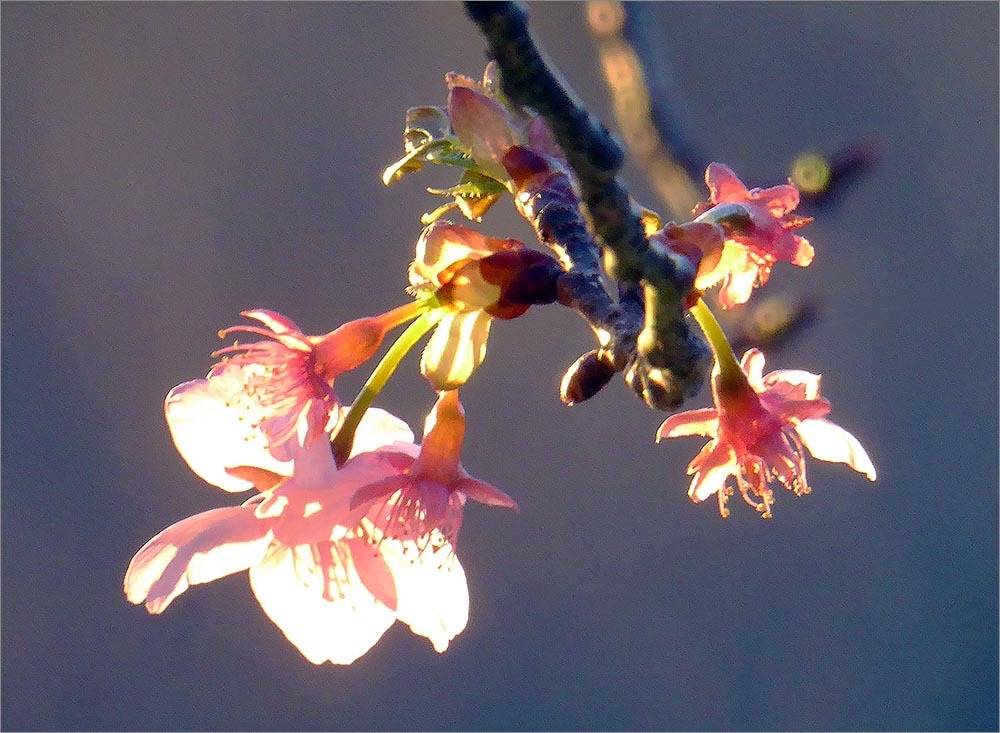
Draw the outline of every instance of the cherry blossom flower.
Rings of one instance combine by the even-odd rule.
[[[727,238],[721,257],[712,269],[700,272],[694,286],[701,291],[721,282],[719,301],[723,308],[745,303],[755,287],[763,286],[767,282],[773,265],[778,261],[788,261],[800,267],[807,267],[813,260],[814,250],[807,240],[792,231],[812,222],[810,218],[791,214],[799,202],[799,191],[790,183],[763,189],[748,189],[729,167],[719,163],[711,163],[706,170],[705,179],[710,192],[710,202],[697,207],[695,213],[700,214],[696,221],[713,221],[726,224]]]
[[[357,487],[350,506],[362,510],[375,535],[380,538],[415,542],[418,548],[439,551],[442,544],[454,547],[461,527],[463,507],[467,498],[489,505],[517,509],[515,501],[495,487],[471,477],[461,464],[460,455],[465,433],[464,411],[456,390],[442,393],[426,421],[423,440],[419,447],[395,444],[358,456],[353,463],[360,471],[355,482]]]
[[[305,336],[294,322],[279,314],[264,310],[245,311],[242,315],[260,322],[263,326],[243,325],[221,330],[222,337],[234,333],[247,333],[264,337],[261,341],[230,346],[215,353],[225,357],[211,369],[206,378],[183,383],[169,392],[165,402],[166,418],[177,449],[196,473],[208,482],[230,491],[248,491],[252,483],[226,472],[226,468],[253,464],[275,472],[287,471],[296,446],[314,441],[340,419],[340,403],[333,388],[335,377],[364,363],[376,352],[386,334],[414,310],[415,304],[374,317],[354,320],[323,336]],[[225,467],[217,462],[221,454],[236,462]],[[257,463],[252,464],[246,456],[253,456]]]
[[[769,486],[776,481],[799,496],[808,493],[803,447],[820,460],[845,463],[872,481],[876,478],[875,468],[861,444],[851,434],[824,418],[830,410],[830,403],[820,396],[820,376],[798,370],[778,370],[762,376],[764,356],[758,349],[750,349],[744,354],[741,365],[722,370],[717,361],[712,376],[714,408],[689,411],[669,416],[658,429],[657,439],[696,435],[710,437],[710,441],[688,466],[687,472],[694,475],[688,494],[695,502],[703,501],[713,494],[717,494],[721,514],[727,517],[726,499],[734,491],[726,483],[732,475],[744,500],[766,517],[770,517],[773,494]]]
[[[485,358],[487,341],[493,318],[510,319],[522,315],[529,306],[510,297],[535,272],[560,267],[551,257],[526,248],[518,240],[489,238],[474,230],[441,220],[425,228],[416,246],[416,256],[408,271],[411,287],[417,294],[433,294],[442,308],[440,319],[422,354],[421,371],[436,390],[451,390],[463,385]],[[549,300],[556,298],[553,290]]]
[[[207,582],[248,569],[251,586],[263,610],[304,656],[314,663],[349,664],[368,651],[396,619],[408,624],[415,633],[427,637],[439,652],[467,625],[468,594],[464,571],[447,542],[442,557],[424,557],[411,542],[380,538],[376,545],[356,523],[357,515],[348,505],[355,485],[342,479],[354,471],[351,458],[339,473],[326,440],[318,440],[299,448],[290,475],[272,471],[271,457],[262,446],[257,446],[257,458],[234,472],[257,486],[259,493],[241,506],[216,509],[182,520],[152,538],[133,558],[123,582],[127,599],[158,615],[190,585]],[[354,455],[390,444],[411,444],[412,434],[400,420],[379,410],[369,410],[358,428]],[[218,462],[222,473],[234,461],[252,458],[245,449],[236,456],[219,455]]]

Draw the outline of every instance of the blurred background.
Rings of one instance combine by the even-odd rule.
[[[806,232],[818,255],[809,270],[778,264],[767,292],[809,298],[821,313],[816,323],[769,355],[768,367],[821,371],[835,420],[863,440],[880,472],[875,485],[841,465],[809,463],[813,494],[800,499],[781,491],[771,522],[734,500],[731,519],[687,500],[685,466],[702,444],[696,438],[652,444],[659,421],[617,380],[592,400],[568,410],[557,399],[561,373],[593,341],[581,320],[555,305],[494,327],[488,359],[463,392],[469,423],[464,465],[519,499],[521,514],[470,506],[460,546],[473,600],[470,625],[442,657],[398,623],[368,655],[347,668],[310,665],[259,610],[243,574],[191,589],[158,618],[126,603],[120,585],[131,555],[154,533],[187,515],[239,501],[201,482],[175,453],[162,417],[162,398],[174,384],[205,374],[222,328],[250,306],[278,309],[314,333],[400,303],[421,214],[441,203],[422,189],[454,180],[438,170],[383,188],[380,170],[401,155],[404,109],[445,102],[444,72],[481,73],[485,43],[456,4],[2,4],[2,582],[2,721],[4,729],[45,730],[946,729],[995,730],[998,723],[997,4],[664,4],[649,11],[698,145],[754,186],[780,183],[802,150],[832,151],[864,135],[882,142],[882,162],[821,209]],[[534,31],[582,98],[613,128],[613,109],[582,4],[531,5]],[[419,426],[433,399],[412,358],[378,403]],[[489,213],[481,228],[492,236],[531,236],[506,204]],[[635,166],[625,176],[635,196],[654,208],[666,208]],[[365,378],[359,373],[337,383],[348,400]],[[689,407],[707,406],[707,388]]]

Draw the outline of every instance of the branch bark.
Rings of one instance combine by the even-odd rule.
[[[466,11],[481,30],[500,69],[502,89],[513,102],[531,108],[546,119],[580,184],[582,203],[599,244],[603,247],[604,264],[609,276],[624,283],[622,305],[625,310],[636,307],[636,286],[643,288],[644,325],[636,340],[636,347],[626,371],[626,381],[653,409],[672,410],[700,388],[711,360],[706,345],[685,319],[683,301],[693,284],[694,271],[684,259],[671,257],[667,251],[650,247],[638,211],[617,176],[624,162],[624,152],[605,127],[594,118],[567,86],[531,36],[526,11],[518,4],[507,2],[465,2]]]

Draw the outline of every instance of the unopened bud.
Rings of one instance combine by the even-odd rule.
[[[566,405],[571,407],[594,396],[598,392],[607,385],[616,372],[615,368],[604,351],[593,350],[584,354],[571,366],[562,379],[560,391],[560,398]]]

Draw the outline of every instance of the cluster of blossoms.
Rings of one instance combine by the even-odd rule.
[[[542,118],[503,99],[491,66],[481,83],[450,73],[448,106],[416,108],[407,114],[406,156],[385,172],[387,183],[430,162],[462,168],[460,183],[440,193],[455,199],[426,217],[409,272],[410,303],[375,316],[351,321],[322,336],[305,335],[288,317],[262,309],[242,313],[256,324],[226,328],[219,335],[248,334],[258,340],[221,349],[206,378],[183,383],[168,393],[164,413],[177,450],[197,475],[226,492],[254,492],[241,505],[214,509],[178,522],[153,537],[133,558],[123,583],[128,600],[158,614],[190,586],[245,570],[264,611],[311,663],[350,664],[373,646],[397,618],[440,651],[467,625],[469,591],[456,551],[466,501],[516,510],[516,502],[498,488],[470,476],[460,461],[467,423],[458,391],[484,360],[492,319],[517,319],[533,305],[567,301],[559,283],[571,264],[557,237],[536,227],[540,241],[554,249],[555,258],[512,239],[497,239],[440,218],[454,208],[475,222],[507,192],[526,219],[534,220],[553,194],[572,201],[576,187],[574,174]],[[831,405],[819,395],[820,377],[803,371],[783,370],[762,375],[764,356],[753,348],[738,362],[701,295],[717,285],[723,309],[745,303],[780,260],[804,267],[813,259],[812,246],[794,231],[810,221],[794,215],[799,193],[790,185],[748,190],[727,167],[712,163],[706,174],[710,197],[689,222],[657,224],[649,244],[687,263],[695,274],[685,305],[703,330],[716,358],[711,382],[714,407],[672,415],[661,425],[656,439],[700,434],[712,439],[689,465],[691,498],[698,502],[716,494],[722,514],[734,489],[764,516],[771,516],[774,482],[798,494],[808,493],[803,452],[822,460],[844,462],[874,481],[875,469],[857,439],[825,419]],[[419,366],[437,396],[419,443],[405,422],[371,405],[406,353],[430,333]],[[342,403],[335,389],[336,378],[373,360],[390,331],[410,323],[386,351],[352,405]]]

